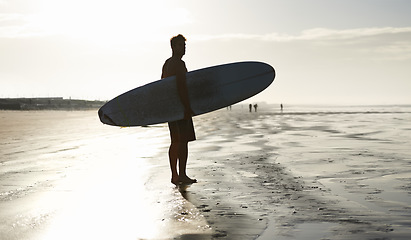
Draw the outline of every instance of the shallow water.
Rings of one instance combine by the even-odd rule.
[[[30,239],[81,238],[164,239],[182,236],[201,236],[205,239],[228,237],[239,229],[221,220],[226,218],[243,223],[249,221],[249,228],[243,226],[243,232],[249,232],[240,239],[252,239],[259,235],[275,234],[280,239],[304,239],[312,227],[319,231],[310,238],[329,237],[329,231],[340,232],[333,239],[365,239],[379,236],[396,239],[409,235],[411,196],[411,155],[409,148],[411,141],[411,108],[406,106],[325,107],[290,106],[284,111],[262,108],[256,113],[249,113],[246,108],[234,106],[232,111],[222,110],[194,118],[198,141],[190,144],[189,171],[202,181],[183,191],[170,185],[167,155],[169,140],[167,125],[162,124],[146,128],[120,128],[102,125],[95,111],[0,111],[0,236],[4,239]],[[357,222],[372,222],[384,216],[385,223],[372,223],[369,231],[361,228],[361,234],[341,235],[347,229],[346,216],[356,211],[361,211],[360,216],[352,215]],[[331,220],[310,209],[331,209],[331,205],[346,209]],[[287,182],[279,184],[270,182],[270,171],[274,171]],[[259,224],[266,222],[268,228],[265,234],[257,227],[252,227],[254,221]],[[304,187],[294,195],[287,184]],[[317,203],[297,200],[315,198]],[[353,224],[348,231],[355,232],[355,227],[362,224]],[[272,205],[275,197],[278,204]],[[312,193],[322,195],[313,197]]]

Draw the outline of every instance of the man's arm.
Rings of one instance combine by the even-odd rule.
[[[182,63],[179,63],[176,69],[176,76],[177,88],[180,99],[184,107],[184,117],[185,119],[190,118],[193,114],[193,112],[191,108],[189,100],[188,91],[186,80],[186,73],[187,71],[184,62],[180,62]]]

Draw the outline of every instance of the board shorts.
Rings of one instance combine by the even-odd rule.
[[[192,118],[188,119],[186,119],[170,122],[168,122],[168,124],[170,132],[171,141],[172,143],[177,142],[188,142],[196,140],[196,138],[193,123]]]

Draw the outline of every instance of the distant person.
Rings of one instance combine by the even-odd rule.
[[[283,111],[283,104],[281,102],[280,107],[282,113]]]
[[[252,104],[249,104],[249,112],[252,112]]]
[[[257,112],[258,105],[256,104],[254,104],[255,113],[256,112]]]
[[[176,80],[179,97],[184,107],[184,119],[179,120],[168,123],[170,133],[171,143],[169,150],[169,157],[171,173],[172,173],[171,182],[176,185],[181,183],[186,184],[196,183],[198,180],[189,178],[186,173],[186,169],[188,154],[188,142],[196,140],[196,138],[192,118],[193,112],[190,105],[186,81],[186,77],[187,69],[185,63],[182,59],[183,55],[185,55],[186,45],[186,38],[180,34],[171,38],[170,42],[172,50],[172,56],[168,59],[165,62],[162,69],[162,79],[171,76],[176,76]],[[177,162],[178,164],[178,172],[177,169]]]

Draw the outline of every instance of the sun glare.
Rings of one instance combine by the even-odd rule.
[[[151,39],[167,27],[178,26],[189,23],[188,12],[182,8],[176,9],[171,6],[165,1],[148,1],[118,0],[114,1],[104,0],[62,0],[58,1],[52,0],[45,0],[42,9],[41,13],[33,17],[32,22],[48,34],[59,34],[100,44],[106,45],[130,43],[135,42],[143,37],[141,36],[149,34]]]

